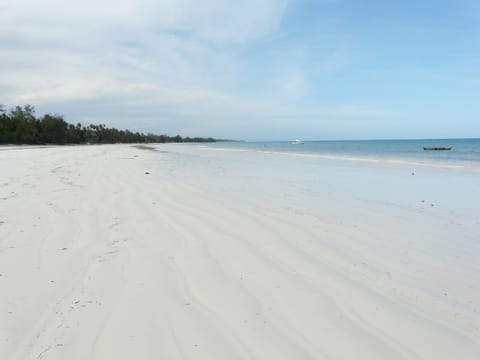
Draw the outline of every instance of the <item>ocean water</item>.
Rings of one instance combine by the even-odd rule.
[[[414,163],[435,166],[480,168],[480,139],[432,139],[420,140],[365,140],[343,141],[306,141],[300,145],[292,145],[289,141],[277,142],[219,142],[212,144],[202,145],[213,149],[226,150],[235,150],[283,153],[293,155],[363,161]],[[422,147],[444,147],[452,145],[452,150],[446,151],[425,151]]]

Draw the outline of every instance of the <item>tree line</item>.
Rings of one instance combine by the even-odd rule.
[[[34,107],[30,105],[20,106],[16,106],[8,111],[0,104],[0,144],[101,144],[124,143],[150,143],[157,142],[161,143],[174,142],[215,142],[214,138],[188,137],[160,135],[148,133],[132,132],[128,130],[119,130],[115,128],[109,128],[102,124],[84,126],[79,123],[75,125],[66,122],[61,115],[46,114],[41,117],[36,117]]]

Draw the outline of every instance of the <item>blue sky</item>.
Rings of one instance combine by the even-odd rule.
[[[76,3],[59,0],[0,0],[0,102],[8,106],[27,103],[35,105],[38,113],[55,112],[63,114],[69,122],[98,123],[148,132],[256,140],[410,138],[441,137],[480,137],[480,2],[471,0],[445,1],[262,0],[227,1],[215,0],[86,0]]]

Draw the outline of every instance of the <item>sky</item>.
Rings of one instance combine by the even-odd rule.
[[[251,140],[430,138],[480,137],[480,2],[476,0],[413,0],[395,1],[372,0],[83,0],[0,0],[0,104],[7,106],[34,104],[38,115],[58,112],[70,123],[98,124],[160,134]]]

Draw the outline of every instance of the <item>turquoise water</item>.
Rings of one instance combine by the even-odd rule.
[[[288,153],[292,154],[364,160],[373,159],[377,160],[410,161],[433,164],[466,165],[480,166],[480,139],[428,139],[426,140],[367,140],[345,141],[307,141],[300,145],[293,145],[289,142],[221,142],[205,145],[212,148],[225,149]],[[436,147],[453,146],[451,151],[424,151],[422,147]]]

